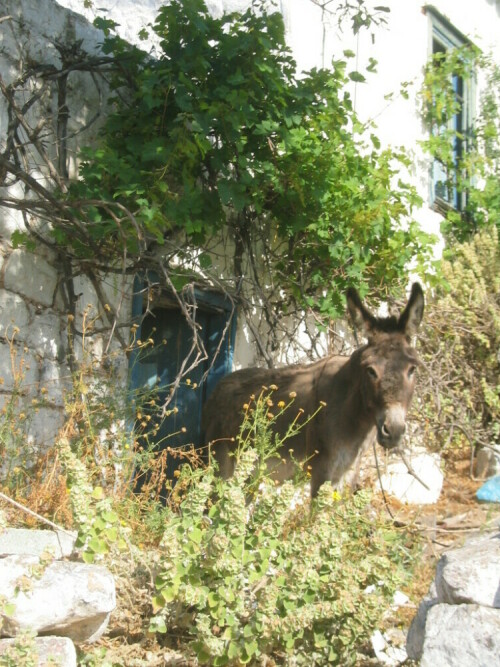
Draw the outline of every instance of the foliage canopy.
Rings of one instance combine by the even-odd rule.
[[[176,0],[161,8],[152,29],[158,44],[159,57],[153,58],[114,35],[111,21],[98,22],[107,34],[105,49],[119,58],[120,66],[113,79],[114,105],[97,148],[85,148],[79,181],[70,187],[69,198],[78,202],[78,212],[87,223],[78,230],[57,228],[58,241],[82,258],[97,251],[109,260],[127,253],[131,257],[158,256],[171,271],[174,287],[181,288],[189,280],[229,278],[224,289],[238,293],[242,301],[259,301],[275,315],[311,307],[328,317],[338,316],[342,308],[341,294],[348,283],[366,289],[388,285],[405,274],[409,260],[422,253],[427,240],[409,218],[412,207],[420,202],[414,188],[398,179],[398,166],[406,162],[403,153],[380,149],[379,139],[358,121],[348,90],[350,81],[363,81],[363,74],[348,70],[347,60],[333,61],[331,69],[300,74],[285,42],[284,25],[280,13],[268,13],[263,6],[213,18],[202,0]],[[226,267],[229,246],[232,265]]]

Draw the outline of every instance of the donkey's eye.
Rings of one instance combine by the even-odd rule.
[[[370,366],[368,366],[367,369],[367,373],[372,379],[376,380],[378,379],[378,375],[377,372],[374,367]]]
[[[416,370],[416,366],[414,364],[412,367],[411,365],[409,369],[408,370],[408,378],[410,378],[411,379],[414,375]]]

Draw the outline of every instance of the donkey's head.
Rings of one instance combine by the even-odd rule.
[[[414,283],[408,303],[399,317],[378,318],[374,316],[365,308],[356,290],[350,288],[347,294],[347,304],[354,326],[362,331],[369,341],[359,352],[360,363],[359,365],[361,389],[365,411],[374,416],[378,442],[386,448],[392,448],[398,445],[406,427],[406,416],[414,390],[416,369],[419,362],[417,353],[411,344],[411,339],[416,333],[422,319],[424,308],[424,297],[422,289],[418,283]]]

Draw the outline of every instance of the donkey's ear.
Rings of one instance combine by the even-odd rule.
[[[376,324],[376,318],[366,309],[361,300],[357,291],[353,288],[348,288],[346,295],[347,307],[354,328],[361,331],[368,339],[372,334]]]
[[[419,283],[414,283],[412,286],[410,297],[404,311],[401,313],[398,324],[399,329],[408,337],[410,338],[416,334],[423,317],[424,309],[424,296],[422,288]]]

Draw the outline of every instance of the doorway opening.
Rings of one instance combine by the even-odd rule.
[[[136,333],[137,340],[149,343],[132,351],[130,362],[130,383],[133,392],[152,392],[156,406],[148,411],[147,402],[143,411],[148,420],[147,431],[149,446],[153,445],[158,454],[169,448],[173,449],[190,445],[202,446],[201,417],[203,405],[219,380],[232,370],[232,366],[236,325],[236,318],[233,306],[225,296],[214,292],[198,291],[195,295],[196,301],[195,318],[198,338],[207,354],[199,357],[200,346],[194,346],[195,335],[179,306],[168,293],[159,295],[145,313],[147,290],[145,280],[136,277],[134,290],[133,315],[139,327]],[[177,457],[168,456],[166,474],[168,479],[173,480],[181,461]],[[163,406],[170,397],[167,415],[162,417],[159,406]],[[189,372],[181,377],[183,370],[189,368]]]

